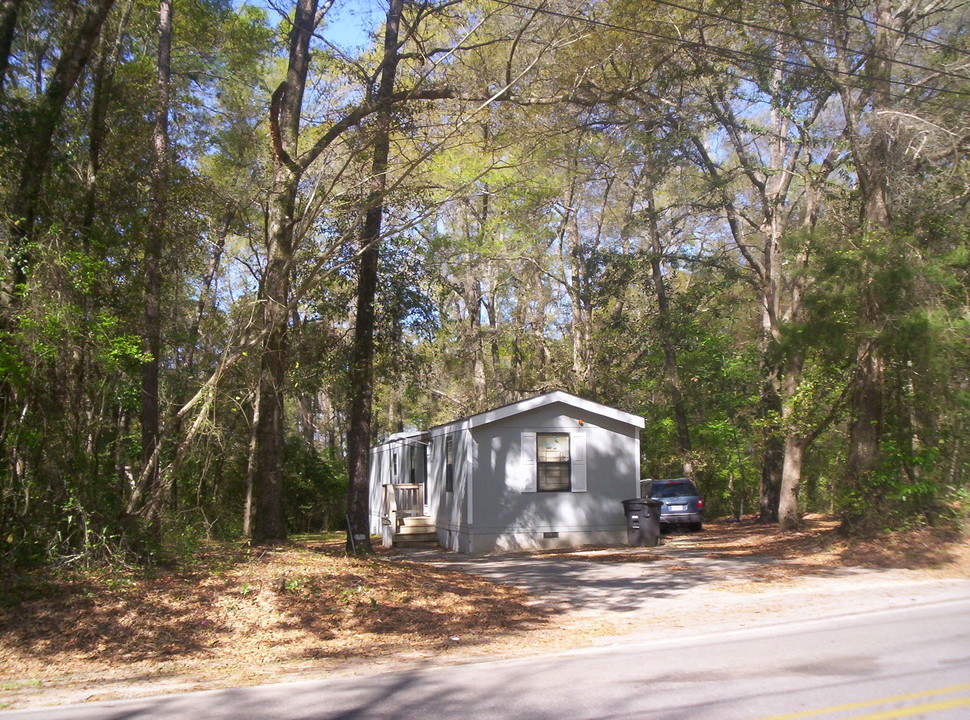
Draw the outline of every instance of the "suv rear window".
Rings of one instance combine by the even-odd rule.
[[[653,482],[650,495],[655,498],[665,498],[685,496],[697,496],[698,492],[691,481],[681,481],[666,483]]]

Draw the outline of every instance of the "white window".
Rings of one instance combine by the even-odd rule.
[[[570,435],[566,433],[537,433],[536,437],[537,463],[537,491],[554,491],[569,492],[571,488]]]
[[[517,462],[510,468],[509,485],[522,492],[587,492],[587,463],[586,459],[587,439],[583,431],[562,430],[557,432],[540,432],[526,431],[522,432]]]

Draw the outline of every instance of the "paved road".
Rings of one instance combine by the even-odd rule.
[[[920,603],[907,608],[844,615],[808,621],[659,641],[627,638],[607,647],[513,660],[387,674],[64,707],[43,711],[0,713],[0,720],[109,720],[189,718],[342,720],[380,718],[403,720],[514,718],[518,720],[578,720],[632,718],[667,720],[745,720],[811,718],[822,720],[884,720],[895,718],[965,719],[970,716],[970,596],[952,600]]]

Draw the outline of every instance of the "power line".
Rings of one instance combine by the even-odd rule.
[[[804,42],[816,44],[828,49],[839,50],[838,46],[827,41],[803,36],[788,31],[764,26],[727,16],[723,14],[689,7],[666,0],[651,0],[656,4],[662,5],[723,21]],[[865,53],[869,58],[886,61],[936,74],[948,76],[962,80],[970,80],[970,76],[960,74],[938,68],[932,68],[900,59],[890,58],[872,53]]]
[[[724,47],[640,29],[627,27],[588,17],[568,14],[544,7],[537,7],[511,0],[493,0],[497,3],[529,11],[580,22],[626,33],[674,43],[688,48],[759,66],[764,64],[764,58],[752,52]],[[954,90],[905,81],[899,79],[890,81],[894,84],[925,90],[956,95],[970,96],[970,91]],[[818,69],[812,64],[784,58],[774,58],[772,62],[817,73]],[[826,72],[855,79],[857,75],[849,71],[827,68]],[[962,110],[933,99],[929,99],[942,107],[961,112]],[[900,100],[912,99],[904,95],[888,93],[888,97]],[[865,90],[864,86],[846,82],[845,85],[854,89]]]
[[[630,27],[623,26],[589,17],[560,12],[544,7],[535,7],[512,0],[494,0],[498,3],[526,10],[587,23],[632,34],[674,42],[684,46],[718,54],[735,59],[746,57],[752,60],[741,60],[761,65],[765,59],[752,52],[688,40],[682,38]],[[892,83],[918,89],[935,91],[945,93],[970,96],[970,91],[954,90],[896,79]],[[740,24],[745,24],[722,15],[697,11],[662,0],[654,0],[660,4],[666,5]],[[774,58],[775,62],[794,67],[811,70],[818,70],[813,64],[784,58]],[[827,72],[854,78],[858,77],[854,72],[832,68],[826,68]],[[810,42],[819,42],[790,33],[789,36]],[[939,71],[918,65],[921,69],[933,72]],[[856,89],[864,89],[860,86],[845,83]],[[782,32],[773,29],[761,28],[769,32]],[[898,99],[909,99],[902,95],[894,95]],[[961,79],[970,80],[970,77],[957,75]]]
[[[961,54],[970,56],[970,51],[945,43],[940,42],[920,35],[916,33],[886,25],[874,20],[867,19],[860,15],[854,15],[845,10],[839,10],[830,6],[817,4],[808,0],[794,0],[797,2],[830,13],[838,14],[848,19],[852,19],[900,34],[906,37],[937,46],[941,48]]]

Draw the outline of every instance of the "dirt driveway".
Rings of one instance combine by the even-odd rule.
[[[710,558],[696,548],[696,544],[677,539],[662,547],[592,550],[555,554],[489,556],[478,558],[437,553],[411,553],[410,559],[477,575],[493,581],[514,585],[530,592],[543,602],[563,610],[616,613],[647,611],[657,600],[682,597],[714,582],[749,577],[780,561],[758,556],[739,558]]]
[[[970,596],[970,568],[964,558],[942,557],[934,544],[892,550],[846,552],[831,542],[830,528],[820,527],[818,536],[806,532],[796,539],[780,536],[771,529],[762,537],[751,529],[722,525],[701,533],[675,533],[666,537],[663,545],[651,548],[591,548],[567,551],[475,557],[447,553],[411,552],[411,559],[517,586],[535,595],[533,602],[582,619],[602,618],[633,631],[638,627],[703,625],[705,629],[742,627],[766,620],[766,615],[779,622],[821,615],[876,610],[922,602]]]

